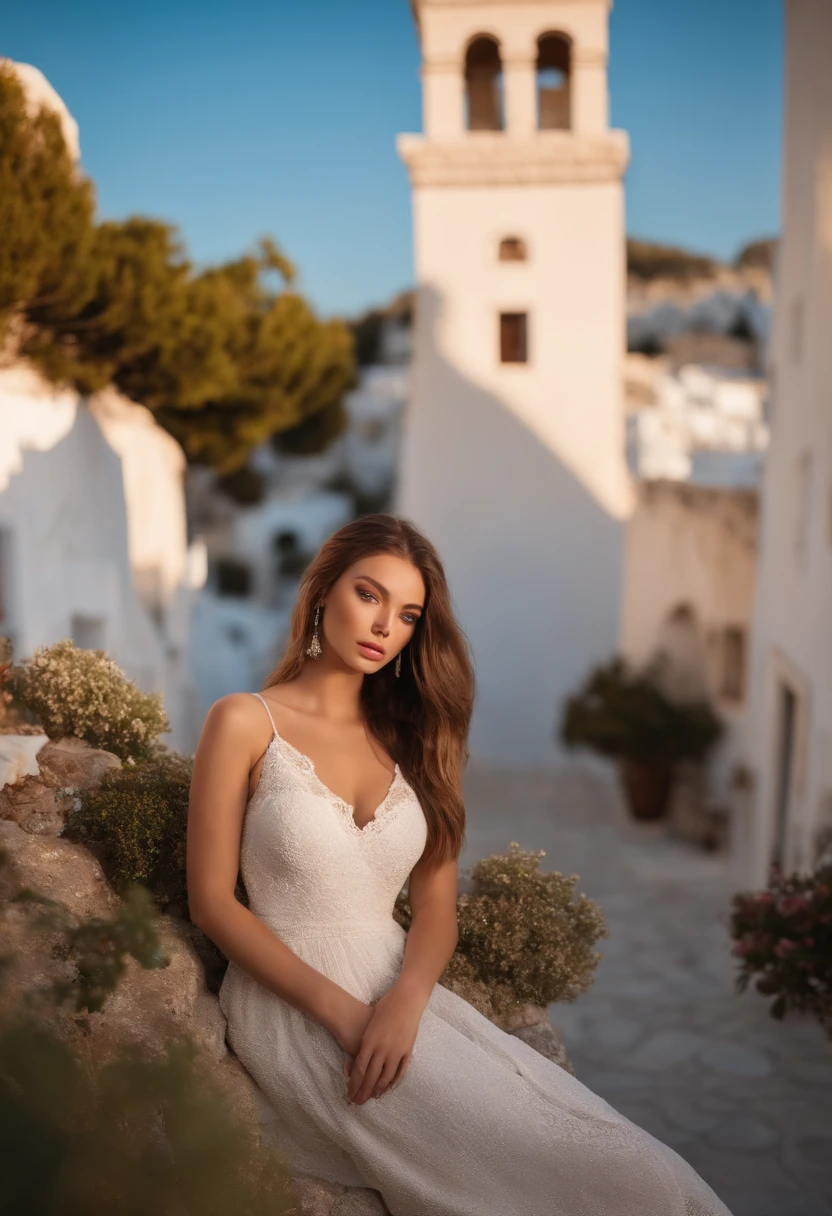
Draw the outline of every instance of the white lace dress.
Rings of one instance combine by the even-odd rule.
[[[677,1153],[640,1129],[568,1073],[516,1037],[500,1030],[464,999],[436,984],[420,1022],[409,1068],[397,1087],[360,1105],[347,1102],[342,1049],[328,1030],[230,963],[219,994],[230,1045],[273,1106],[279,1145],[293,1168],[335,1182],[378,1189],[393,1216],[731,1216],[724,1204]],[[364,1002],[376,1001],[400,974],[406,933],[391,916],[395,900],[423,850],[428,829],[421,806],[397,765],[390,789],[370,822],[361,830],[354,822],[352,808],[321,783],[311,761],[275,732],[242,825],[241,870],[253,912],[303,959]]]

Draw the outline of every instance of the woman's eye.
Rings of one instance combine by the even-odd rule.
[[[418,623],[419,617],[412,614],[405,614],[405,618],[407,625],[414,625]],[[365,596],[374,601],[376,598],[374,594],[364,589],[359,588],[357,591],[358,595],[363,598]]]

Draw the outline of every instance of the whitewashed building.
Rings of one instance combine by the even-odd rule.
[[[395,510],[420,525],[437,546],[447,569],[458,617],[473,646],[479,693],[470,737],[472,756],[500,764],[552,764],[558,756],[556,733],[562,701],[592,665],[618,648],[625,523],[632,503],[625,457],[622,364],[625,328],[624,174],[629,154],[627,134],[608,127],[608,0],[413,0],[422,51],[423,135],[400,135],[398,145],[412,183],[417,288],[412,393],[407,409]]]
[[[765,469],[762,500],[761,539],[752,644],[752,711],[749,763],[752,788],[747,879],[762,882],[771,860],[802,868],[811,865],[826,832],[832,828],[832,340],[832,7],[824,0],[787,0],[782,208],[783,229],[778,258],[770,368],[772,388],[772,442]]]
[[[189,619],[192,594],[183,484],[186,458],[176,441],[154,421],[151,413],[110,389],[85,400],[72,390],[57,390],[25,363],[0,369],[0,632],[11,639],[16,660],[32,655],[33,649],[70,637],[82,648],[103,648],[143,690],[161,692],[172,729],[165,741],[178,748],[191,750],[198,730],[189,665]]]

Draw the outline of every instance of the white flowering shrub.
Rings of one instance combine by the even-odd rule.
[[[149,757],[160,734],[170,728],[159,693],[146,694],[139,689],[103,651],[77,648],[69,638],[50,646],[37,648],[31,658],[14,667],[11,677],[17,699],[35,716],[51,740],[75,735],[92,746],[109,750],[124,760]]]

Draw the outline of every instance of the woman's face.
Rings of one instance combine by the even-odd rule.
[[[425,603],[425,584],[419,571],[411,562],[391,554],[376,554],[359,560],[345,570],[327,595],[320,621],[325,659],[330,648],[330,658],[337,656],[349,667],[364,673],[375,672],[395,658],[412,637]]]

